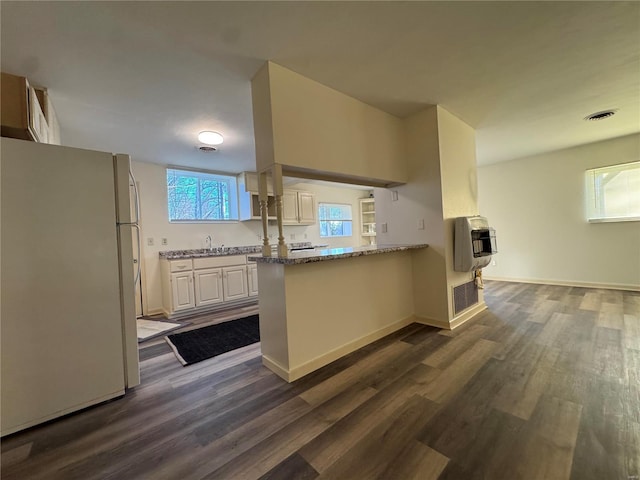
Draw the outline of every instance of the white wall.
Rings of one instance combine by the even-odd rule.
[[[640,159],[640,135],[632,135],[479,168],[478,173],[480,211],[497,231],[498,254],[494,258],[497,265],[486,267],[486,277],[498,278],[640,289],[640,222],[604,223],[588,223],[585,219],[585,186],[584,173],[586,169],[634,161]]]
[[[145,314],[159,313],[162,303],[160,276],[160,268],[158,252],[169,250],[196,249],[205,248],[205,237],[211,234],[214,246],[238,246],[261,245],[262,230],[260,221],[180,224],[173,224],[168,221],[166,175],[165,167],[161,165],[133,161],[132,168],[138,184],[141,200],[141,221],[144,274],[146,297]],[[368,196],[366,191],[348,188],[302,183],[287,185],[286,189],[304,190],[316,193],[316,202],[351,203],[354,217],[353,237],[329,239],[320,237],[318,224],[307,226],[284,226],[286,243],[307,241],[316,244],[328,244],[332,247],[360,245],[359,203],[358,199]],[[277,225],[270,222],[269,229],[272,244],[277,243]],[[168,246],[161,245],[161,238],[167,238]],[[148,238],[153,238],[154,246],[148,246]]]
[[[267,62],[252,80],[252,90],[257,169],[262,170],[276,163],[292,169],[379,180],[385,185],[405,182],[407,178],[402,123],[400,119],[335,90],[271,62]]]
[[[414,313],[420,318],[435,325],[448,326],[454,319],[451,297],[451,287],[464,283],[472,278],[472,274],[453,272],[453,226],[455,217],[477,215],[477,196],[475,156],[475,133],[473,129],[440,106],[433,106],[403,120],[406,142],[409,182],[405,185],[389,189],[375,189],[378,244],[409,243],[428,243],[430,248],[412,252],[413,262]],[[387,223],[388,233],[381,233],[380,223]],[[398,201],[392,200],[391,191],[398,191]],[[420,221],[424,221],[424,229],[417,228]],[[480,296],[480,306],[484,302]]]

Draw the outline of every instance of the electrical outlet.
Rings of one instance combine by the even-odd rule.
[[[387,233],[388,229],[387,223],[381,223],[380,228],[381,226],[381,233]]]
[[[161,244],[166,246],[167,244],[168,246],[168,239],[166,238],[162,238],[161,240]]]
[[[304,235],[304,239],[307,239],[307,235],[306,232]]]
[[[491,263],[492,266],[496,266],[497,265],[496,260],[492,260]]]
[[[150,246],[154,246],[154,238],[150,237],[148,237],[147,240],[147,245]]]
[[[425,226],[424,221],[424,219],[419,219],[417,222],[417,229],[420,230],[424,230]]]
[[[396,190],[394,190],[390,193],[392,193],[392,201],[397,201],[398,199],[398,191]]]
[[[295,235],[293,232],[291,235],[290,233],[290,238],[291,240],[295,240]]]

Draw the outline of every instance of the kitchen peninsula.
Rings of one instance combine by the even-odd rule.
[[[408,324],[413,321],[413,289],[412,250],[427,248],[426,244],[413,245],[397,245],[326,249],[291,253],[286,257],[248,256],[249,260],[257,262],[260,291],[260,326],[263,363],[284,379],[291,382],[323,366]]]

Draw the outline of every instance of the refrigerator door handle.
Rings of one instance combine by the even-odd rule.
[[[134,263],[137,263],[137,272],[134,281],[135,288],[137,289],[138,287],[141,275],[141,236],[140,227],[136,222],[130,225],[134,227],[137,233],[137,262],[134,258]]]
[[[132,182],[135,197],[134,201],[135,211],[135,218],[132,223],[137,225],[140,220],[140,211],[139,194],[136,180],[131,169],[129,169],[129,176]]]

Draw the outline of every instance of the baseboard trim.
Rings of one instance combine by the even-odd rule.
[[[540,284],[564,286],[589,288],[606,289],[635,291],[640,291],[640,285],[605,283],[585,282],[542,279],[529,279],[505,277],[500,277],[484,276],[485,280],[501,281],[519,283]]]
[[[183,320],[187,318],[231,309],[245,306],[258,305],[258,296],[251,296],[253,297],[242,298],[242,299],[225,302],[221,302],[210,306],[180,311],[172,313],[163,308],[160,312],[169,320]]]
[[[437,320],[425,317],[416,316],[416,323],[443,329],[451,330],[450,322],[446,321]]]
[[[397,322],[365,335],[349,342],[337,348],[295,367],[288,369],[267,356],[263,355],[262,357],[264,365],[286,381],[290,383],[352,352],[388,335],[408,325],[417,321],[416,317],[412,315]]]
[[[266,355],[262,354],[262,362],[264,366],[289,383],[293,381],[290,377],[290,372],[284,367]]]
[[[467,309],[463,313],[449,321],[437,320],[425,317],[416,316],[416,322],[422,324],[448,330],[453,330],[475,317],[479,313],[487,309],[486,303],[482,302]]]
[[[466,310],[461,314],[451,320],[451,330],[457,328],[473,318],[478,314],[483,311],[487,309],[487,306],[484,301]]]

